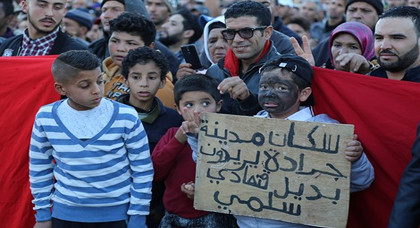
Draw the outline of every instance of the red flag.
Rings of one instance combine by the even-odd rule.
[[[366,153],[375,168],[375,180],[370,188],[362,192],[351,194],[350,214],[348,227],[386,227],[388,220],[393,200],[396,194],[400,177],[406,165],[411,158],[410,149],[415,137],[417,124],[420,119],[420,84],[383,79],[337,71],[315,68],[315,74],[312,86],[314,93],[316,104],[314,108],[317,113],[325,113],[343,123],[355,124],[355,131],[363,145]],[[55,56],[43,57],[20,57],[0,58],[0,66],[2,70],[0,110],[0,122],[0,219],[3,227],[32,227],[34,223],[34,213],[32,208],[28,177],[28,151],[31,131],[35,115],[40,106],[54,101],[60,98],[53,88],[53,80],[50,69]]]
[[[314,109],[317,114],[324,113],[341,122],[355,125],[355,131],[363,145],[366,154],[375,169],[375,179],[372,185],[366,190],[351,195],[348,227],[386,227],[394,199],[396,195],[400,178],[405,167],[411,158],[411,147],[415,139],[417,126],[420,120],[420,83],[391,80],[356,74],[319,68],[314,68],[314,80],[312,85],[315,101]]]
[[[60,99],[60,97],[53,87],[54,83],[51,71],[51,65],[56,56],[42,56],[38,57],[0,57],[1,78],[0,83],[0,111],[0,181],[0,219],[2,227],[15,228],[20,228],[33,227],[34,223],[34,214],[29,185],[29,145],[32,128],[36,112],[43,105]]]

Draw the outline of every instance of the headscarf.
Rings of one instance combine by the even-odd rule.
[[[331,64],[335,68],[331,50],[332,45],[334,40],[338,35],[343,33],[347,33],[353,36],[358,42],[361,48],[362,54],[368,61],[372,59],[375,55],[374,50],[374,39],[372,30],[367,26],[359,22],[346,22],[341,24],[333,30],[330,35],[329,42],[329,53]]]
[[[208,39],[210,31],[209,28],[211,24],[218,22],[225,24],[225,20],[224,16],[219,16],[215,18],[206,23],[204,28],[203,35],[204,36],[203,41],[203,46],[207,59],[212,63],[210,64],[214,64],[214,63],[211,59],[210,54],[208,48]]]

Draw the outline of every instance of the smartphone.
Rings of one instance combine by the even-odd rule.
[[[198,53],[196,49],[195,45],[191,44],[187,45],[185,45],[181,46],[181,49],[183,56],[187,63],[189,63],[192,65],[192,69],[201,69],[202,67],[202,65],[199,58]]]

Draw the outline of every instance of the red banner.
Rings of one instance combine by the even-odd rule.
[[[41,106],[52,102],[61,98],[54,89],[54,84],[51,72],[51,65],[56,56],[47,56],[43,57],[0,57],[1,78],[0,84],[0,127],[0,215],[1,227],[16,228],[34,227],[34,214],[31,201],[32,197],[30,193],[29,182],[29,145],[33,122],[36,113]]]
[[[315,113],[326,113],[331,117],[341,122],[355,125],[355,131],[363,145],[365,151],[375,170],[375,179],[372,185],[366,190],[351,194],[350,210],[348,227],[386,227],[387,225],[393,201],[396,195],[400,178],[411,157],[411,147],[416,136],[416,129],[420,119],[420,83],[398,81],[318,68],[314,68],[315,75],[312,87],[315,99]]]
[[[315,68],[315,75],[313,83],[313,90],[316,102],[315,109],[316,113],[325,113],[343,123],[353,124],[368,157],[375,169],[375,180],[370,188],[362,192],[351,194],[351,201],[348,227],[386,227],[394,198],[396,194],[400,177],[406,165],[411,157],[410,150],[416,134],[416,128],[420,118],[420,84],[383,79],[337,71]],[[20,57],[0,58],[1,79],[0,104],[0,136],[0,220],[3,227],[13,228],[32,227],[34,223],[34,213],[32,208],[28,174],[28,151],[31,131],[35,115],[40,106],[54,101],[60,98],[53,88],[53,80],[50,69],[55,56],[44,57]]]

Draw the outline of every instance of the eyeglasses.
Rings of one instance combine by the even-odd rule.
[[[240,37],[244,39],[249,39],[253,37],[255,29],[256,30],[265,30],[266,28],[267,27],[263,27],[251,28],[247,27],[239,30],[226,29],[226,30],[221,31],[223,38],[227,40],[233,40],[236,34],[239,34]]]

